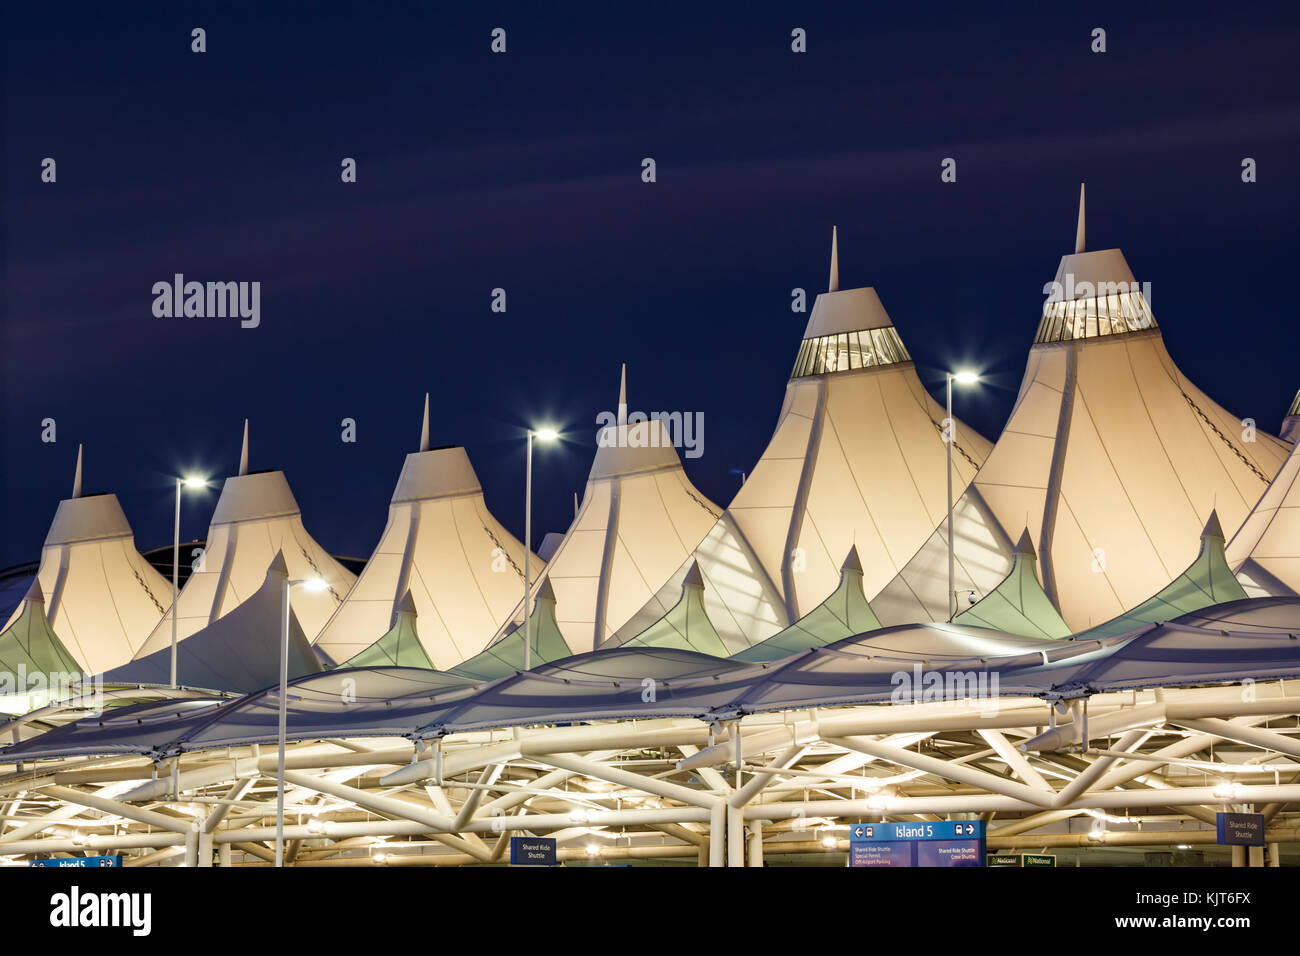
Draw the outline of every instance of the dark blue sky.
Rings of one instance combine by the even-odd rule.
[[[178,469],[234,472],[243,417],[252,419],[252,467],[285,470],[313,534],[333,552],[369,556],[404,454],[416,447],[423,392],[433,393],[433,443],[467,445],[494,513],[522,536],[523,424],[567,423],[574,440],[536,459],[535,534],[565,527],[591,461],[596,413],[614,407],[620,361],[628,362],[631,408],[705,413],[705,454],[686,468],[702,491],[724,505],[767,444],[806,318],[789,310],[791,288],[824,289],[831,224],[840,225],[842,286],[874,285],[936,394],[943,367],[974,363],[992,374],[994,385],[960,397],[959,413],[994,439],[1012,405],[1047,283],[1073,242],[1078,182],[1089,182],[1089,248],[1123,247],[1182,370],[1226,407],[1274,431],[1300,382],[1292,274],[1300,252],[1300,77],[1296,4],[1178,4],[1176,20],[1126,5],[995,10],[899,5],[567,8],[385,4],[24,6],[4,12],[3,528],[0,566],[35,558],[57,502],[69,492],[77,442],[86,443],[86,491],[116,491],[144,549],[171,540],[171,477]],[[261,281],[262,326],[246,331],[233,319],[155,319],[151,286],[178,271],[193,279]],[[182,535],[203,535],[215,497],[187,504]],[[357,158],[359,182],[340,183],[341,158]],[[939,161],[957,158],[958,183],[940,183]],[[790,52],[791,28],[808,30],[808,53]],[[359,442],[340,442],[341,418],[357,419]],[[509,52],[492,55],[489,32],[505,27]],[[1107,29],[1108,53],[1089,52],[1092,28]],[[208,53],[190,53],[192,27],[206,28]],[[57,159],[57,184],[39,182],[43,157]],[[1241,183],[1240,161],[1257,159],[1259,182]],[[492,288],[507,289],[508,312],[489,311]],[[640,182],[644,156],[658,161],[658,183]],[[40,442],[44,417],[57,419],[58,443]]]

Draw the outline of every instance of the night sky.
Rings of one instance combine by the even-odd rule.
[[[7,5],[4,32],[3,471],[0,567],[36,558],[58,500],[69,495],[78,441],[86,444],[85,492],[116,492],[144,549],[171,542],[173,474],[198,470],[219,478],[236,470],[243,418],[251,419],[251,468],[285,470],[311,532],[331,552],[366,557],[376,543],[404,454],[417,449],[423,393],[432,392],[432,444],[465,444],[495,515],[523,536],[523,427],[547,422],[568,426],[569,442],[535,457],[534,537],[566,527],[592,460],[596,414],[614,408],[624,360],[632,410],[704,412],[704,457],[685,462],[693,482],[724,506],[769,440],[807,316],[790,312],[791,289],[825,289],[831,224],[839,225],[841,288],[874,285],[936,396],[946,367],[979,366],[992,383],[959,397],[958,414],[995,439],[1014,399],[1048,282],[1073,244],[1079,181],[1088,181],[1088,248],[1123,248],[1182,371],[1228,409],[1274,432],[1300,383],[1294,275],[1300,256],[1300,81],[1297,4],[1177,4],[1177,20],[1120,6],[1017,5],[1015,11],[876,4],[529,6],[217,4]],[[261,327],[247,330],[232,318],[155,318],[151,287],[180,271],[187,279],[261,282]],[[216,492],[186,503],[182,537],[204,535]],[[940,182],[942,158],[958,160],[957,183]],[[1241,182],[1242,158],[1258,160],[1258,183]],[[358,182],[340,182],[342,158],[357,159]],[[489,51],[493,27],[508,31],[505,55]],[[191,28],[207,30],[207,53],[191,53]],[[792,28],[806,29],[808,53],[790,52]],[[1107,53],[1090,52],[1092,28],[1107,30]],[[42,158],[57,160],[57,183],[40,182]],[[342,418],[356,419],[358,442],[340,441]],[[642,158],[656,159],[658,182],[641,182]],[[507,313],[490,311],[493,288],[507,290]],[[40,441],[45,417],[57,420],[57,443]]]

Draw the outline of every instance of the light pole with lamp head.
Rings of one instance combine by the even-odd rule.
[[[953,485],[952,450],[955,439],[955,423],[952,410],[952,388],[954,381],[959,385],[973,385],[979,382],[979,375],[974,371],[962,370],[955,373],[949,371],[946,376],[946,413],[944,437],[947,448],[947,537],[948,559],[948,621],[952,620],[956,613],[955,590],[955,565],[953,515]]]
[[[175,494],[175,508],[171,614],[172,620],[170,662],[170,687],[175,690],[178,686],[177,677],[178,611],[178,577],[181,498],[183,488],[196,489],[207,487],[207,480],[200,476],[176,477]]]
[[[290,580],[286,575],[283,588],[282,611],[282,631],[279,694],[278,751],[275,867],[283,867],[284,844],[283,840],[287,719],[287,679],[289,635],[290,592],[293,587],[301,585],[310,591],[324,591],[329,584],[320,577]]]
[[[537,429],[529,429],[527,433],[526,463],[524,581],[524,628],[525,632],[524,667],[525,672],[531,668],[531,654],[530,591],[531,518],[532,452],[533,439],[547,443],[553,442],[559,438],[559,432],[550,426]]]

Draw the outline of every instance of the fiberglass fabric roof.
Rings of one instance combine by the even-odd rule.
[[[1300,598],[1247,599],[1112,638],[1082,641],[1043,641],[958,625],[909,625],[875,631],[769,664],[748,664],[672,648],[630,648],[588,653],[485,683],[431,671],[397,667],[339,670],[298,680],[291,685],[287,734],[291,740],[377,736],[433,737],[454,732],[538,724],[641,718],[683,717],[713,720],[757,712],[890,701],[899,687],[900,675],[935,675],[948,686],[965,687],[970,695],[1053,698],[1116,690],[1300,677]],[[68,725],[5,750],[9,759],[116,753],[164,754],[275,740],[278,709],[276,687],[222,705],[152,704]]]

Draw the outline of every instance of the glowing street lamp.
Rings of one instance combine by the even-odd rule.
[[[171,650],[170,657],[170,688],[177,688],[178,599],[178,574],[181,498],[182,488],[194,490],[207,487],[207,478],[195,476],[176,477],[173,561],[171,617],[172,621]]]
[[[531,625],[530,590],[531,518],[532,448],[534,438],[543,443],[552,443],[559,439],[560,435],[559,431],[552,427],[535,428],[527,431],[525,513],[524,592],[524,626],[525,632],[524,671],[529,670],[531,666]]]
[[[955,442],[955,423],[952,410],[952,387],[954,382],[962,386],[971,386],[979,383],[980,379],[979,374],[971,370],[961,370],[946,374],[946,399],[947,417],[944,424],[945,428],[944,435],[947,448],[947,533],[948,559],[948,600],[949,610],[948,621],[952,620],[956,613],[955,590],[955,565],[953,519],[953,490],[952,449]]]
[[[283,832],[284,822],[285,772],[287,724],[287,677],[289,633],[290,592],[293,587],[300,586],[313,593],[327,590],[329,583],[320,577],[290,580],[286,577],[283,587],[282,608],[282,637],[279,692],[278,755],[275,867],[283,867],[284,843]]]

